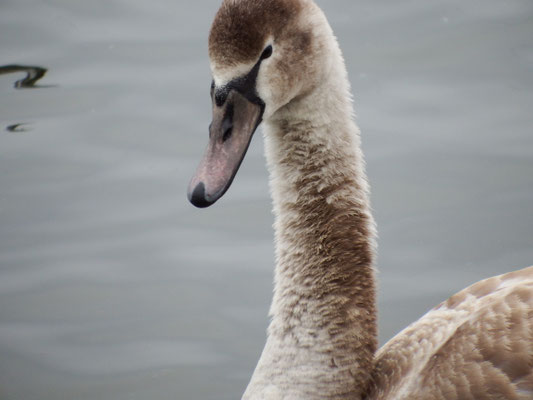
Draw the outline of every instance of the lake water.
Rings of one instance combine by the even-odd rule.
[[[261,136],[257,135],[231,190],[213,209],[196,210],[186,202],[185,188],[206,145],[210,111],[207,32],[220,0],[193,2],[162,0],[0,0],[0,400],[238,399],[242,394],[264,344],[273,268],[272,220]],[[373,192],[372,199],[380,234],[379,278],[380,338],[382,342],[454,292],[479,279],[533,264],[533,4],[532,0],[322,1],[323,6],[344,50],[352,83]],[[45,76],[35,82],[25,72],[12,65],[46,68]]]

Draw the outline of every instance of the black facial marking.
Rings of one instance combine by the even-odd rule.
[[[259,70],[262,62],[264,58],[268,58],[272,53],[272,46],[268,46],[261,57],[248,74],[237,78],[229,82],[224,87],[214,88],[214,99],[217,106],[220,107],[224,104],[231,90],[235,90],[244,96],[251,102],[260,106],[262,110],[264,110],[265,104],[258,95],[256,91],[256,83]],[[265,51],[267,56],[263,58]],[[270,48],[269,53],[267,50]]]
[[[223,105],[226,101],[227,97],[229,94],[229,87],[231,84],[231,82],[226,85],[222,87],[217,88],[216,87],[214,96],[216,104],[218,107],[222,107]]]

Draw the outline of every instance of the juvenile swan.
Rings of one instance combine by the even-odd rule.
[[[533,399],[533,267],[482,281],[453,296],[406,329],[377,351],[374,262],[375,244],[374,224],[370,210],[359,131],[353,120],[350,88],[341,52],[326,18],[312,0],[224,0],[212,26],[209,39],[209,53],[214,80],[211,89],[213,117],[208,148],[189,187],[189,200],[198,207],[209,207],[225,193],[238,170],[256,128],[262,121],[274,208],[276,254],[275,287],[267,342],[243,399],[410,399]]]

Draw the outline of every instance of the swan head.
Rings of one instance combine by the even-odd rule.
[[[212,75],[211,94],[213,117],[209,130],[209,143],[205,155],[188,187],[188,197],[192,204],[198,207],[208,207],[218,200],[228,189],[243,159],[253,135],[260,123],[273,117],[277,112],[295,99],[312,91],[327,72],[327,39],[333,35],[320,34],[330,29],[322,13],[312,0],[224,0],[213,22],[209,37],[209,56]]]

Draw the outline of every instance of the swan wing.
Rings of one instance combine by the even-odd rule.
[[[454,295],[401,332],[381,348],[376,355],[376,363],[367,400],[436,399],[456,400],[505,399],[514,399],[518,400],[533,399],[533,267],[482,280]]]

